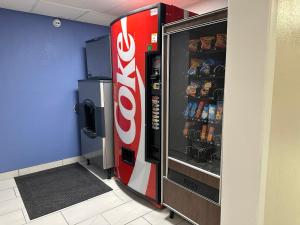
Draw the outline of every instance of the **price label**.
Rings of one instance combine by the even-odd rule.
[[[151,33],[151,43],[157,43],[157,33],[153,33],[152,35]]]

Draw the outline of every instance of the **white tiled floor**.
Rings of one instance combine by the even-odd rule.
[[[143,199],[140,198],[125,188],[119,185],[115,179],[107,180],[96,176],[100,179],[114,190],[80,203],[71,206],[61,210],[30,221],[14,179],[9,179],[0,181],[0,225],[21,225],[25,224],[32,225],[126,225],[190,225],[176,214],[174,219],[169,219],[168,209],[159,210],[152,207],[153,206]]]

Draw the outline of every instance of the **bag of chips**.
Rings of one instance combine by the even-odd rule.
[[[196,113],[197,107],[198,109],[198,103],[194,102],[190,111],[189,117],[192,118],[194,118]]]
[[[200,101],[198,105],[198,108],[196,112],[195,118],[199,120],[202,114],[202,113],[205,103],[204,101]]]
[[[216,63],[215,60],[211,59],[207,59],[201,64],[200,71],[200,75],[205,76],[207,76],[211,74],[213,68]]]
[[[201,117],[201,121],[202,119],[203,121],[207,120],[208,116],[208,114],[209,106],[207,105],[205,106],[204,106]]]
[[[226,34],[216,34],[216,37],[215,48],[220,49],[222,49],[226,48],[226,36],[227,38]]]
[[[213,44],[215,40],[215,37],[213,36],[210,36],[206,37],[200,37],[201,46],[201,50],[209,50],[213,48]]]
[[[209,122],[213,123],[215,121],[216,113],[216,105],[214,104],[209,104],[209,108],[208,117]]]
[[[191,58],[190,65],[190,67],[188,71],[188,75],[196,75],[197,73],[198,68],[199,68],[202,63],[202,60],[198,58]]]
[[[202,127],[200,138],[201,141],[205,141],[207,136],[207,127],[208,129],[207,125],[204,124]]]
[[[200,96],[206,96],[208,95],[210,90],[211,90],[212,86],[212,82],[210,81],[205,81],[201,86],[200,92]]]
[[[184,117],[187,118],[189,117],[189,114],[192,107],[192,102],[188,102],[187,106],[184,112],[183,113]]]
[[[198,86],[196,83],[191,82],[191,84],[187,86],[186,93],[188,96],[196,97],[197,90]]]
[[[189,46],[188,44],[189,51],[194,52],[198,51],[199,44],[200,40],[189,40]]]
[[[189,96],[195,97],[196,93],[196,87],[191,85],[189,85],[188,87],[187,85],[186,94]]]
[[[211,143],[212,142],[213,142],[215,127],[211,126],[210,126],[208,129],[207,142]]]
[[[216,121],[220,122],[222,120],[223,110],[223,102],[218,102],[217,105],[216,117]]]

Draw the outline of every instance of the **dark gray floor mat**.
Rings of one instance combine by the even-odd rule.
[[[78,163],[68,165],[35,173],[14,178],[17,184],[17,185],[30,219],[33,219],[61,209],[102,194],[112,190],[112,189],[92,174],[86,169]]]

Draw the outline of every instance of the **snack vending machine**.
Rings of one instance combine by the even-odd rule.
[[[161,91],[161,28],[163,24],[175,21],[191,15],[183,10],[173,6],[162,4],[155,4],[132,12],[112,22],[111,27],[111,45],[113,88],[114,114],[114,147],[116,172],[116,176],[122,183],[156,203],[160,204],[161,182]]]
[[[164,26],[163,30],[164,46],[163,97],[163,146],[164,151],[163,190],[163,204],[195,224],[220,225],[220,212],[222,145],[223,102],[225,74],[227,29],[227,10],[223,9],[212,13],[206,14],[183,21]]]

